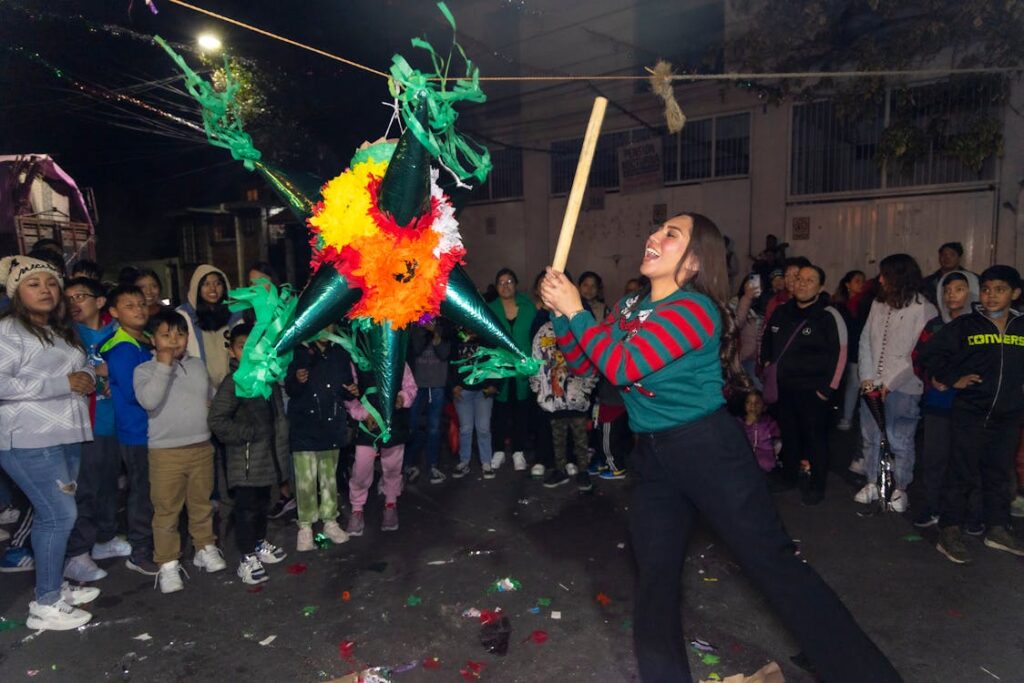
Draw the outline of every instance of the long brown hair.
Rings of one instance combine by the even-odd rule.
[[[885,283],[877,294],[876,299],[894,309],[902,309],[913,303],[921,292],[922,275],[919,265],[913,257],[908,254],[898,253],[885,257],[879,265],[880,274],[884,279]]]
[[[699,268],[685,283],[693,290],[710,298],[719,312],[721,321],[720,338],[720,358],[726,394],[750,391],[752,384],[739,363],[739,343],[737,327],[734,316],[727,303],[731,296],[731,288],[727,269],[726,248],[724,238],[714,222],[703,214],[687,212],[675,217],[685,216],[691,220],[692,225],[689,242],[676,268],[674,281],[679,282],[689,257],[693,256]],[[636,301],[641,300],[651,292],[649,282]]]
[[[60,337],[71,346],[85,350],[74,328],[70,315],[63,297],[63,289],[58,298],[57,306],[49,313],[46,326],[41,326],[35,323],[16,290],[10,301],[10,307],[0,315],[0,319],[11,317],[18,321],[44,345],[54,345],[54,336]]]

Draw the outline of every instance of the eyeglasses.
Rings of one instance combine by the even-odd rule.
[[[498,286],[513,286],[517,283],[514,280],[510,279],[502,279],[504,280],[499,280],[497,283]]]
[[[97,298],[96,296],[91,294],[85,293],[78,293],[72,294],[65,295],[65,299],[78,303],[90,298]]]

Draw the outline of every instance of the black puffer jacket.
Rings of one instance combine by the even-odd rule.
[[[322,348],[316,343],[302,344],[296,349],[286,377],[285,389],[290,399],[288,407],[291,451],[320,451],[336,449],[346,445],[348,429],[347,416],[343,402],[353,397],[344,387],[354,382],[349,354],[339,346],[332,344]],[[301,368],[309,371],[309,380],[305,383],[299,382],[296,375]]]
[[[290,477],[289,430],[279,386],[273,385],[270,399],[237,397],[234,378],[229,374],[221,384],[210,406],[208,421],[211,431],[225,444],[227,451],[227,480],[229,488],[271,486]]]
[[[955,318],[935,334],[923,350],[920,362],[935,380],[951,388],[960,377],[971,374],[980,375],[982,382],[958,389],[954,403],[954,410],[965,409],[984,418],[1011,419],[1024,413],[1024,315],[1012,310],[1007,313],[1009,317],[1004,333],[1000,335],[997,326],[979,310],[979,305],[975,303],[973,312]]]

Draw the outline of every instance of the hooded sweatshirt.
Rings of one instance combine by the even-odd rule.
[[[109,379],[97,377],[97,389],[90,397],[90,410],[93,420],[93,431],[96,436],[115,436],[115,424],[114,405],[109,389]],[[94,369],[105,362],[100,353],[101,346],[113,336],[117,328],[117,322],[111,322],[95,330],[81,323],[75,323],[76,330],[83,343],[90,365]]]
[[[230,282],[225,273],[212,265],[204,264],[198,266],[192,276],[187,293],[187,302],[176,309],[186,317],[189,335],[187,348],[189,356],[200,359],[206,366],[215,390],[229,372],[230,358],[227,348],[225,332],[242,319],[242,314],[237,312],[232,314],[226,325],[216,330],[206,331],[200,329],[198,324],[199,320],[197,312],[199,297],[199,284],[205,276],[211,273],[217,273],[223,278],[226,290],[231,290]]]
[[[940,278],[936,287],[936,298],[940,314],[929,321],[922,332],[913,353],[914,370],[924,383],[924,392],[922,400],[922,411],[931,414],[947,414],[951,411],[957,391],[951,387],[942,392],[932,384],[930,375],[920,362],[931,339],[947,324],[953,319],[943,299],[943,288],[947,278],[954,273],[960,273],[966,277],[970,293],[965,308],[961,315],[969,313],[973,305],[979,298],[979,288],[977,276],[969,271],[958,270],[945,274]]]

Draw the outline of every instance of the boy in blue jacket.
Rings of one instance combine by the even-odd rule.
[[[153,510],[150,495],[148,456],[148,415],[136,399],[133,383],[133,375],[136,367],[152,359],[152,349],[145,332],[148,320],[148,311],[142,291],[133,285],[122,285],[112,290],[107,297],[110,315],[118,322],[119,327],[115,333],[100,349],[103,359],[107,362],[110,392],[114,407],[116,436],[128,478],[127,519],[128,527],[128,540],[133,548],[126,562],[127,569],[154,577],[160,569],[153,560],[152,518]]]

